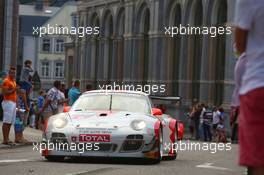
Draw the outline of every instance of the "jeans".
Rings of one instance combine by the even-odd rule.
[[[237,135],[238,131],[238,125],[239,124],[235,123],[232,128],[232,134],[231,139],[233,142],[237,140],[238,140],[238,133]]]
[[[195,136],[196,140],[199,140],[200,138],[200,129],[199,124],[200,126],[200,121],[198,120],[199,121],[195,120],[194,123]]]
[[[33,113],[30,117],[30,126],[33,128],[35,128],[35,121],[36,117]]]
[[[202,124],[203,128],[204,136],[204,141],[211,141],[212,139],[211,128],[209,124],[204,123]]]

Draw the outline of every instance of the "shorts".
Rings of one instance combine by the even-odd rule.
[[[32,87],[31,83],[24,81],[22,81],[21,84],[21,88],[25,90],[27,94],[29,94]]]
[[[15,133],[22,133],[23,131],[23,123],[20,117],[18,115],[16,118],[16,123],[15,121],[14,127]]]
[[[6,100],[5,99],[2,103],[3,113],[3,123],[10,124],[14,124],[16,119],[16,103],[12,101]]]
[[[263,136],[264,128],[264,100],[263,102],[264,96],[264,88],[259,88],[248,93],[240,96],[240,104],[239,125],[239,138],[240,148],[239,153],[240,153],[239,157],[239,161],[240,165],[250,167],[264,167],[264,134]]]
[[[22,122],[22,131],[24,131],[24,130],[27,126],[28,122],[28,118],[29,114],[30,113],[26,112],[21,113],[23,112],[18,112],[19,114],[19,116]]]

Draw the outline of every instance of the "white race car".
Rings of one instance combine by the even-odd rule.
[[[147,94],[139,92],[123,91],[96,90],[87,92],[80,96],[79,98],[70,109],[66,107],[64,112],[50,117],[43,133],[43,143],[45,146],[42,151],[42,155],[47,159],[51,161],[60,161],[67,157],[112,157],[135,158],[143,158],[155,162],[159,162],[162,158],[171,159],[176,159],[177,155],[175,147],[176,141],[183,138],[183,124],[167,115],[163,114],[161,110],[157,108],[152,108],[151,100]]]

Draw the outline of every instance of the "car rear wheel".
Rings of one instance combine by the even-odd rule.
[[[66,157],[60,156],[45,156],[45,157],[48,161],[55,162],[59,162],[64,161],[64,158]]]

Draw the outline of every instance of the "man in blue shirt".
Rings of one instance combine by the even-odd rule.
[[[78,80],[76,80],[73,85],[73,87],[69,90],[68,95],[69,101],[69,105],[72,106],[77,99],[78,99],[81,94],[81,92],[79,88],[80,88],[80,81]]]

